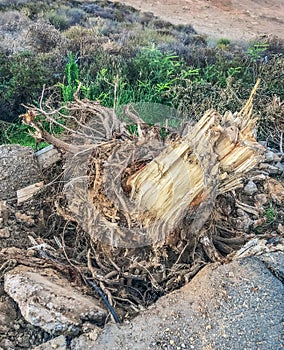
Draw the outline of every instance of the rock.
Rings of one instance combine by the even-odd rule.
[[[0,200],[10,199],[16,197],[16,192],[20,189],[29,185],[41,181],[41,172],[35,160],[33,148],[29,147],[25,147],[17,145],[1,145],[0,148]]]
[[[256,207],[261,208],[268,202],[267,196],[265,194],[261,193],[255,195],[255,200],[256,204],[255,202]]]
[[[279,169],[280,173],[283,173],[284,171],[284,163],[283,165],[280,161],[278,162],[277,162],[275,166]]]
[[[130,349],[134,350],[183,349],[222,349],[226,350],[253,349],[265,350],[270,349],[282,349],[284,345],[283,338],[284,287],[280,280],[268,270],[265,264],[257,257],[251,257],[239,260],[235,260],[230,263],[221,265],[215,264],[208,265],[196,275],[190,283],[179,290],[159,299],[155,305],[139,315],[128,323],[120,326],[114,324],[106,326],[93,343],[92,349],[101,350],[113,350]],[[84,342],[84,337],[80,337],[80,343],[72,342],[72,350],[90,349],[90,341]],[[284,252],[267,253],[273,259],[284,262]]]
[[[280,157],[278,155],[271,151],[269,151],[265,153],[265,160],[268,162],[279,161]]]
[[[277,228],[277,232],[284,236],[284,225],[283,225],[280,223],[279,223]]]
[[[66,338],[63,336],[59,336],[47,342],[33,348],[33,350],[49,350],[53,349],[60,350],[66,350],[67,348]]]
[[[5,238],[9,238],[10,236],[10,231],[8,227],[3,227],[5,228],[0,229],[0,239]]]
[[[77,334],[84,318],[100,325],[106,316],[106,312],[101,308],[96,300],[90,297],[82,295],[75,288],[71,287],[69,282],[57,274],[54,270],[48,268],[39,270],[21,265],[5,274],[4,279],[4,286],[5,290],[17,303],[24,318],[31,324],[40,328],[53,335]]]
[[[255,183],[251,180],[250,179],[244,188],[244,192],[249,195],[251,196],[252,195],[256,193],[257,191],[258,193],[258,189]]]

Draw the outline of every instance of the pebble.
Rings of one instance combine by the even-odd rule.
[[[281,233],[279,234],[284,235],[284,225],[283,225],[280,223],[279,222],[277,229],[278,233]]]
[[[8,227],[3,227],[5,228],[0,229],[0,238],[9,238],[10,236],[10,231]]]
[[[229,278],[234,278],[235,277],[234,272],[230,271],[229,272],[228,274]]]
[[[244,188],[244,192],[249,195],[251,196],[252,195],[257,192],[258,192],[258,189],[255,183],[251,180],[250,179]]]
[[[277,162],[280,158],[277,154],[271,151],[269,151],[265,153],[265,160],[268,162]]]
[[[280,163],[282,162],[277,162],[275,166],[281,171],[279,172],[282,172],[283,174],[284,170],[284,164]]]
[[[255,197],[255,201],[261,206],[267,203],[268,201],[268,199],[266,195],[261,193],[262,194],[256,194]]]
[[[271,151],[269,151],[265,153],[265,160],[268,162],[273,162],[275,158],[276,155]]]

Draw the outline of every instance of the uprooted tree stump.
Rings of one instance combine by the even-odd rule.
[[[147,125],[130,105],[124,108],[125,118],[120,120],[112,109],[104,108],[97,102],[78,99],[78,91],[74,94],[75,101],[56,110],[33,107],[29,107],[28,112],[22,116],[25,123],[33,126],[36,130],[35,135],[38,139],[43,139],[66,152],[64,195],[65,199],[64,206],[57,206],[60,214],[78,223],[90,236],[94,242],[99,241],[114,247],[135,248],[145,246],[170,246],[181,252],[187,247],[193,256],[197,243],[201,242],[210,260],[216,260],[221,257],[212,244],[208,222],[218,195],[241,187],[244,174],[251,170],[262,160],[263,148],[255,139],[255,129],[257,120],[252,113],[252,101],[258,85],[258,81],[245,105],[240,112],[233,113],[228,111],[223,116],[214,110],[210,110],[193,126],[189,123],[180,131],[167,129],[167,137],[161,137],[161,127],[157,125]],[[58,125],[57,116],[66,121],[64,127],[69,133],[67,142],[55,137],[43,129],[37,116]]]

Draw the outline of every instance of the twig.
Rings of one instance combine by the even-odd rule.
[[[39,105],[42,110],[42,103],[44,95],[45,89],[45,83],[43,86],[42,93],[40,99]]]

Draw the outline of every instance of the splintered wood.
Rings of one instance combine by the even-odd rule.
[[[258,164],[261,160],[264,149],[256,140],[254,135],[257,118],[252,118],[252,100],[256,90],[258,82],[244,108],[238,113],[226,112],[223,117],[214,110],[208,111],[183,139],[171,145],[150,163],[128,180],[128,184],[131,188],[131,197],[136,201],[138,206],[144,208],[140,221],[148,227],[149,222],[159,220],[167,221],[167,226],[171,231],[181,219],[189,207],[199,205],[208,195],[208,191],[214,191],[214,188],[205,188],[206,184],[205,178],[210,178],[217,176],[217,193],[221,193],[235,189],[241,185],[242,176]]]

